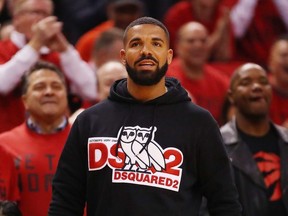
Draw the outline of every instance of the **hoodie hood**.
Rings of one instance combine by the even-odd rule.
[[[110,94],[109,99],[115,101],[128,103],[135,104],[139,103],[152,104],[162,105],[167,104],[172,104],[187,101],[191,101],[186,90],[182,87],[180,83],[177,79],[170,77],[166,77],[165,80],[165,86],[167,87],[168,91],[168,92],[161,96],[152,100],[144,102],[139,101],[132,97],[129,93],[127,89],[127,78],[116,81],[113,85],[110,90]]]
[[[154,119],[155,121],[157,107],[168,104],[174,104],[184,102],[191,101],[186,90],[182,87],[177,79],[169,77],[165,77],[165,85],[168,91],[161,96],[149,101],[143,102],[137,100],[130,95],[127,88],[127,79],[123,79],[116,81],[113,85],[110,90],[110,95],[107,99],[118,102],[125,103],[130,106],[130,115],[127,115],[127,117],[123,123],[123,127],[121,129],[120,133],[118,134],[118,138],[116,150],[116,156],[118,156],[118,149],[120,145],[120,139],[123,132],[124,128],[131,117],[133,112],[132,104],[147,104],[154,106],[153,111],[151,122],[152,127],[151,128],[151,132],[149,137],[146,142],[143,146],[139,153],[140,154],[145,149],[146,149],[148,144],[150,143],[155,126],[154,125]]]

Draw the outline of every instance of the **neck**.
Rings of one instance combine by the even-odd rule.
[[[127,82],[127,84],[128,92],[137,100],[144,102],[155,99],[156,98],[161,96],[167,92],[167,88],[165,86],[165,78],[163,77],[161,81],[158,83],[154,85],[150,86],[143,86],[136,84],[130,79],[128,77]]]
[[[30,119],[33,123],[40,131],[41,134],[50,134],[55,133],[56,130],[65,119],[64,115],[56,119],[50,118],[52,117],[45,119],[38,119],[34,117],[31,116]]]
[[[183,61],[181,61],[181,65],[186,76],[190,79],[191,79],[195,80],[200,79],[202,78],[204,73],[204,69],[203,65],[195,65],[187,64]]]
[[[240,117],[240,116],[236,114],[236,117],[237,125],[239,129],[247,134],[254,136],[262,136],[266,134],[269,130],[270,129],[270,125],[268,116],[257,120],[251,120],[250,118]]]

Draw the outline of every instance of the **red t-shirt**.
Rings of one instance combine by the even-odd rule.
[[[268,57],[271,46],[276,39],[281,35],[287,33],[287,30],[283,21],[279,13],[272,0],[262,0],[258,1],[253,18],[245,34],[242,38],[236,40],[236,51],[237,58],[244,61],[253,62],[259,64],[263,66],[267,66]]]
[[[200,21],[198,17],[194,14],[193,9],[193,4],[189,1],[181,1],[171,6],[164,16],[164,17],[163,21],[167,28],[170,34],[170,42],[171,48],[175,47],[176,36],[178,31],[181,26],[191,21],[194,21],[199,22],[204,25],[207,29],[209,33],[213,33],[215,29],[218,21],[221,16],[222,16],[222,6],[231,7],[232,3],[231,2],[226,0],[220,3],[219,4],[215,10],[215,14],[211,20],[204,21]],[[232,38],[233,38],[232,31],[230,36],[231,40],[231,51],[234,52],[234,42]]]
[[[0,146],[0,196],[0,200],[5,200],[18,201],[20,197],[19,194],[18,181],[18,177],[13,158],[13,156],[8,152]]]
[[[270,107],[270,117],[274,123],[281,125],[286,121],[288,120],[288,94],[286,95],[284,95],[278,92],[275,89],[271,88],[273,89],[272,93],[273,91],[272,99]]]
[[[16,162],[16,168],[18,171],[20,179],[20,201],[19,206],[23,216],[47,216],[48,209],[52,195],[52,190],[51,185],[53,176],[56,170],[59,158],[69,133],[70,129],[70,125],[66,126],[64,130],[53,134],[45,135],[38,134],[29,129],[25,123],[24,123],[10,131],[0,134],[0,145],[7,151],[13,155]]]
[[[220,119],[221,111],[224,100],[228,90],[229,80],[226,75],[221,74],[221,72],[214,68],[208,65],[204,65],[204,75],[202,79],[196,80],[189,79],[185,74],[180,64],[180,60],[176,58],[169,66],[168,73],[167,71],[167,76],[171,76],[177,78],[180,82],[182,86],[190,92],[195,99],[196,103],[202,107],[208,110],[217,121],[221,125]]]
[[[21,98],[21,90],[19,86],[13,90],[13,91],[6,95],[0,95],[0,133],[11,129],[19,125],[24,122],[25,118],[25,112],[23,104]],[[0,64],[3,64],[9,61],[19,50],[10,40],[5,41],[0,41]],[[55,64],[60,67],[60,61],[59,54],[55,52],[45,55],[41,55],[41,59]],[[10,72],[13,73],[13,71]]]

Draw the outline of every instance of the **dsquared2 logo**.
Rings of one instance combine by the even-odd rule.
[[[183,157],[182,152],[175,148],[166,148],[164,151],[159,144],[154,140],[154,136],[157,129],[156,127],[144,128],[138,126],[132,127],[125,126],[119,129],[118,138],[104,137],[97,137],[89,138],[88,143],[88,165],[89,171],[94,171],[99,170],[108,165],[113,170],[112,183],[126,183],[143,185],[162,188],[175,191],[178,191],[180,186],[182,171],[180,167],[183,161]]]

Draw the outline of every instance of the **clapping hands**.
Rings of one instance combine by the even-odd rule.
[[[63,23],[58,21],[56,17],[54,16],[50,16],[43,19],[36,23],[32,26],[32,37],[29,43],[35,50],[39,51],[41,47],[45,46],[52,50],[52,51],[63,52],[66,50],[69,44],[62,32]]]

